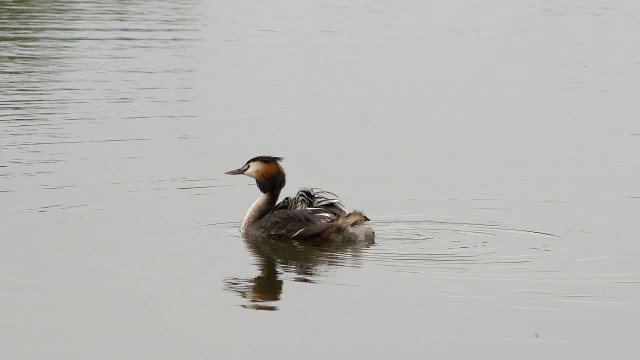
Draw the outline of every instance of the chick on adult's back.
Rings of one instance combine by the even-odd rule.
[[[367,223],[369,219],[360,211],[347,212],[342,204],[335,194],[315,188],[306,188],[299,190],[294,198],[287,197],[277,204],[280,193],[286,182],[286,175],[280,163],[283,158],[270,156],[259,156],[251,159],[245,163],[243,167],[225,173],[231,175],[244,175],[254,178],[258,187],[262,194],[249,209],[241,226],[241,231],[245,237],[273,237],[287,239],[318,241],[357,241],[374,242],[374,232]]]

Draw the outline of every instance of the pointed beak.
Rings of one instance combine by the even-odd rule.
[[[240,169],[232,170],[225,172],[225,174],[232,175],[237,175],[244,174],[245,170],[246,169],[241,168]]]

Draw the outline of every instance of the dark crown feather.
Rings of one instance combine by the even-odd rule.
[[[280,162],[284,159],[283,157],[267,156],[257,156],[247,161],[247,163],[256,162],[254,161],[269,162]]]

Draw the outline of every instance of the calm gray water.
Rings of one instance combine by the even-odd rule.
[[[410,1],[394,3],[375,1],[75,1],[0,1],[0,359],[137,359],[356,358],[627,359],[636,358],[640,302],[640,128],[638,92],[640,81],[640,4],[628,1]],[[256,155],[285,156],[289,195],[305,185],[337,192],[348,208],[365,210],[377,233],[376,245],[311,247],[298,244],[243,241],[237,228],[258,192],[249,179],[222,175]]]

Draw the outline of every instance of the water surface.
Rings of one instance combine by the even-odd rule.
[[[640,130],[637,88],[640,78],[639,6],[625,1],[512,2],[496,0],[481,4],[458,2],[242,2],[157,1],[95,2],[66,1],[12,1],[0,3],[0,223],[2,230],[0,261],[0,356],[7,359],[174,358],[324,357],[471,357],[480,353],[491,358],[634,358],[640,298],[639,236],[640,200]],[[223,175],[255,155],[284,155],[288,179],[285,196],[306,185],[337,192],[348,208],[365,210],[378,236],[373,245],[309,247],[302,244],[243,241],[237,229],[258,191],[250,179]]]

